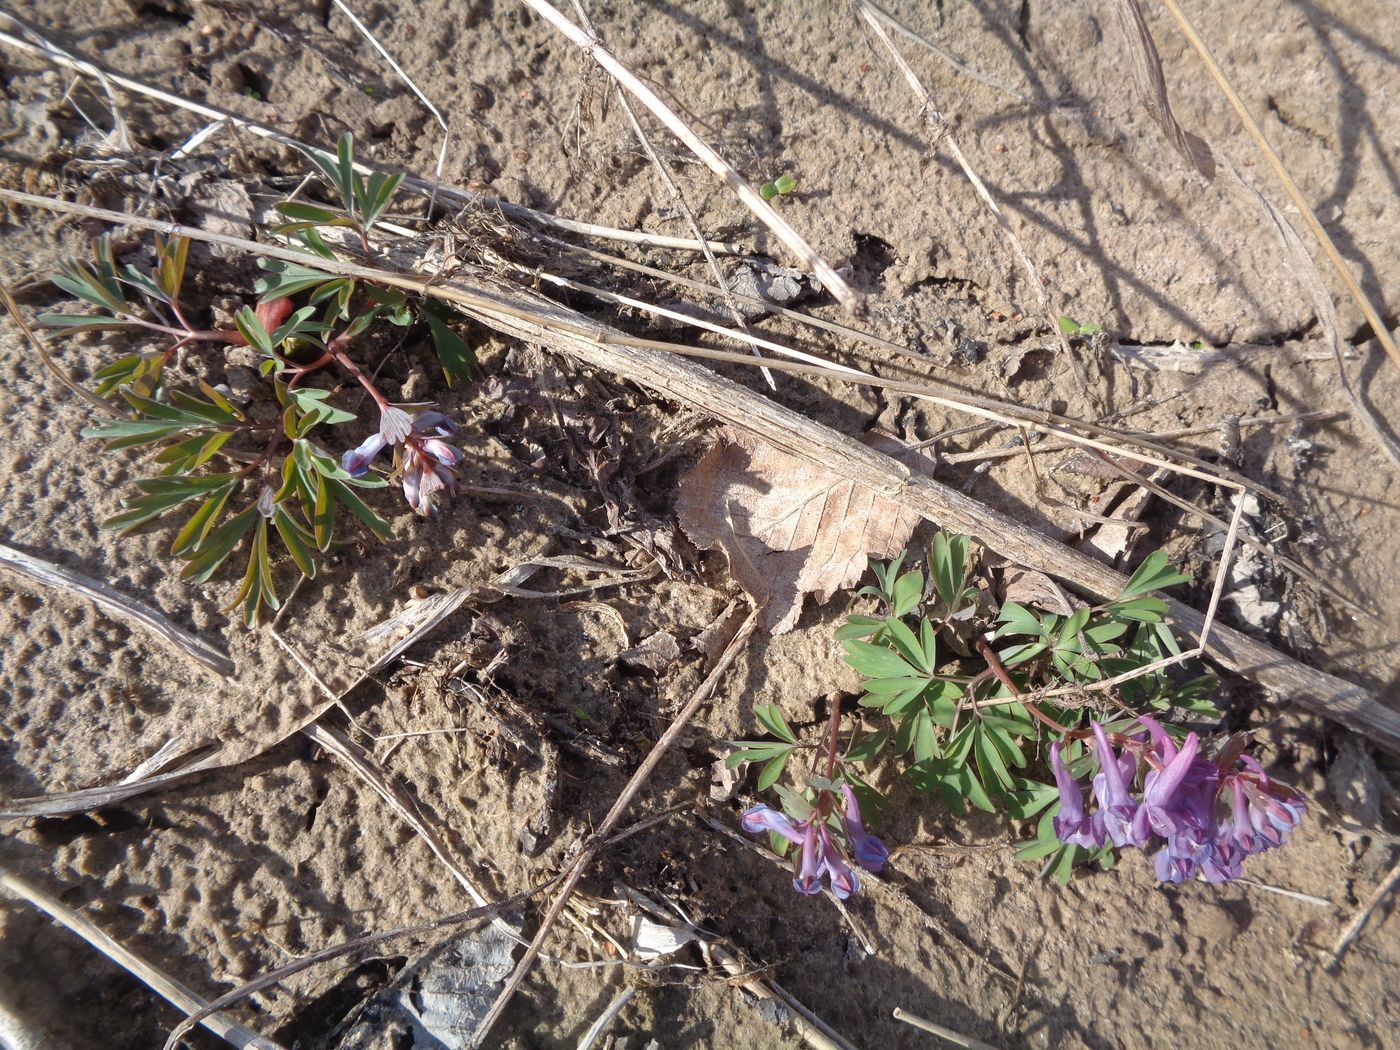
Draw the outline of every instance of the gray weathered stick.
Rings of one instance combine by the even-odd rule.
[[[181,650],[187,656],[224,678],[231,676],[236,668],[230,659],[194,635],[173,624],[157,611],[95,580],[0,543],[0,566],[52,588],[81,595],[99,605],[120,620],[145,628]]]
[[[494,329],[548,347],[594,367],[627,378],[659,394],[683,402],[820,465],[839,476],[869,486],[950,531],[970,534],[989,548],[1022,565],[1055,576],[1103,600],[1118,596],[1126,585],[1128,577],[925,475],[917,477],[899,461],[694,363],[642,347],[606,343],[611,330],[566,308],[533,298],[527,302],[536,311],[558,313],[562,328],[556,329],[503,313],[476,315]],[[1380,703],[1369,691],[1297,661],[1236,630],[1217,624],[1210,634],[1206,652],[1222,666],[1253,680],[1285,699],[1364,734],[1377,745],[1400,754],[1400,713]],[[1202,613],[1174,599],[1166,598],[1174,625],[1198,638],[1205,619]],[[598,332],[594,340],[575,334],[581,325]],[[522,303],[519,291],[497,293]],[[479,295],[481,286],[468,285]]]
[[[192,991],[117,942],[84,916],[21,877],[0,869],[0,887],[30,903],[82,938],[108,958],[134,976],[186,1014],[206,1010],[210,1004]],[[213,1012],[204,1017],[199,1023],[232,1046],[257,1050],[282,1050],[281,1046],[237,1024],[224,1014]]]

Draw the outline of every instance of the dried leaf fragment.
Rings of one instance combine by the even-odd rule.
[[[889,558],[903,550],[920,518],[893,500],[748,435],[727,434],[711,448],[681,484],[676,513],[684,531],[700,549],[723,549],[734,577],[762,611],[762,624],[774,635],[791,630],[800,616],[804,595],[813,594],[820,605],[838,591],[857,583],[866,571],[869,557]]]

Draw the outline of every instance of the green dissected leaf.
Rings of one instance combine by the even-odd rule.
[[[276,345],[251,307],[244,306],[234,314],[235,326],[248,344],[267,356],[273,356]]]
[[[315,474],[315,494],[312,518],[313,532],[318,549],[324,551],[328,549],[333,539],[336,505],[330,489],[331,480],[323,475]]]
[[[835,636],[838,641],[843,641],[847,639],[864,639],[878,632],[884,623],[884,619],[858,615],[852,615],[847,618],[847,622],[836,629]]]
[[[911,570],[898,578],[892,589],[892,615],[899,618],[907,615],[917,607],[922,597],[924,586],[924,574],[917,570]]]
[[[449,386],[458,382],[465,383],[470,381],[477,367],[477,360],[473,351],[466,343],[447,323],[455,317],[452,311],[431,300],[423,305],[422,314],[429,326],[431,336]]]
[[[913,751],[916,761],[929,761],[939,758],[941,753],[937,741],[937,732],[927,709],[918,711],[910,720],[914,723],[912,735]]]
[[[390,538],[391,532],[388,523],[370,508],[343,482],[332,479],[325,479],[331,494],[337,502],[346,507],[359,518],[379,538],[386,541]],[[318,518],[319,516],[319,499],[318,501]]]
[[[295,388],[288,393],[292,401],[300,412],[313,419],[316,425],[323,424],[335,425],[355,420],[356,416],[352,413],[337,408],[326,403],[332,391],[312,388]]]
[[[761,771],[756,783],[757,790],[764,791],[771,787],[779,780],[786,765],[791,756],[792,751],[788,751],[767,762]]]
[[[142,495],[122,499],[123,511],[106,519],[103,526],[127,532],[185,502],[203,497],[226,485],[233,475],[212,475],[198,478],[181,476],[143,479],[135,483]]]
[[[846,656],[846,662],[857,671],[871,678],[918,677],[922,674],[918,669],[907,662],[897,653],[884,647],[849,638],[842,643]]]
[[[354,227],[354,220],[341,212],[307,202],[297,201],[282,201],[274,205],[277,211],[291,221],[279,227],[279,232],[290,232],[312,226]]]
[[[1018,848],[1015,855],[1017,859],[1025,861],[1039,860],[1067,847],[1056,837],[1053,828],[1053,819],[1059,812],[1058,792],[1049,807],[1045,809],[1038,823],[1036,837]]]
[[[221,404],[201,399],[180,390],[173,390],[170,394],[170,402],[174,409],[191,422],[202,422],[218,425],[227,425],[239,422],[242,415],[235,412],[229,403],[220,398]],[[142,397],[143,402],[149,400]],[[157,402],[147,402],[153,405]]]
[[[215,529],[188,558],[188,562],[180,577],[198,583],[206,582],[233,551],[239,542],[253,526],[259,514],[255,505],[246,509]]]
[[[779,707],[775,704],[769,705],[756,705],[754,709],[755,718],[774,736],[790,744],[798,744],[798,739],[785,719]]]
[[[327,245],[319,232],[313,227],[307,227],[293,231],[298,240],[308,249],[315,254],[324,258],[333,260],[337,257],[331,248]]]
[[[767,741],[753,741],[742,740],[728,742],[733,749],[726,759],[727,768],[734,768],[746,762],[761,762],[792,750],[791,745]]]
[[[1000,625],[993,634],[993,639],[1014,634],[1022,635],[1041,636],[1045,631],[1039,618],[1028,609],[1015,602],[1005,602],[999,612],[996,620]]]
[[[1119,601],[1108,607],[1105,613],[1119,620],[1152,623],[1160,622],[1165,619],[1168,611],[1167,603],[1158,597],[1145,596],[1126,601]]]
[[[1170,563],[1167,553],[1163,550],[1158,550],[1147,556],[1133,574],[1120,596],[1119,601],[1139,596],[1162,588],[1189,581],[1190,577],[1179,572]]]
[[[67,259],[61,267],[62,273],[52,279],[55,285],[84,300],[114,313],[124,312],[128,306],[118,279],[109,235],[104,235],[98,242],[95,249],[96,263],[94,267],[74,258]]]
[[[178,301],[185,273],[190,242],[188,238],[177,235],[167,239],[158,234],[155,239],[158,259],[156,274],[156,281],[169,303]]]
[[[134,323],[102,315],[76,315],[45,312],[36,316],[39,326],[58,329],[113,330],[130,327],[136,327]],[[57,335],[67,334],[59,331]]]
[[[930,550],[930,561],[937,593],[944,605],[951,608],[958,598],[966,572],[967,555],[970,538],[964,535],[951,535],[941,530],[932,538]]]
[[[1056,802],[1059,796],[1057,788],[1053,785],[1017,779],[1015,789],[1006,795],[1005,812],[1014,819],[1025,820],[1030,818]]]
[[[262,599],[274,610],[280,607],[280,602],[275,590],[271,567],[268,536],[269,530],[268,519],[261,516],[254,538],[254,553],[258,563],[259,583]]]
[[[985,710],[982,715],[982,724],[991,729],[1014,736],[1039,736],[1038,724],[1031,717],[1021,703],[1010,703]]]
[[[1026,662],[1048,649],[1050,645],[1044,640],[1024,644],[1011,646],[999,652],[998,656],[1005,668],[1010,669]]]
[[[799,823],[806,820],[813,814],[813,808],[809,800],[796,791],[781,784],[775,784],[773,789],[780,799],[783,811]]]
[[[316,575],[315,563],[307,544],[307,537],[302,526],[292,517],[283,504],[275,504],[273,521],[278,533],[294,562],[305,577],[314,579]]]
[[[268,275],[256,281],[255,288],[263,302],[291,296],[335,279],[332,275],[295,262],[260,258],[257,265]]]
[[[885,635],[904,660],[926,674],[932,674],[933,668],[927,664],[922,644],[912,631],[903,621],[890,616],[885,622]]]
[[[366,227],[372,226],[391,202],[404,177],[402,174],[389,174],[373,173],[363,184],[363,192],[361,198],[361,213]]]
[[[889,740],[889,733],[885,730],[879,730],[863,737],[853,743],[848,749],[844,757],[845,761],[863,763],[871,761],[881,753]]]
[[[1069,648],[1078,652],[1079,641],[1077,636],[1085,628],[1090,616],[1090,609],[1082,608],[1077,610],[1062,623],[1057,636],[1057,646],[1061,648]]]
[[[986,783],[995,783],[1003,789],[1010,790],[1013,786],[1013,781],[1004,759],[999,750],[990,739],[986,731],[983,729],[974,734],[974,751],[978,768],[981,772],[981,780]]]
[[[237,480],[230,480],[225,486],[215,490],[195,512],[177,535],[171,549],[172,554],[179,556],[198,550],[208,537],[214,525],[226,506],[231,495],[237,487]]]

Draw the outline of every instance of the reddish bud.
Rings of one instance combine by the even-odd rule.
[[[255,313],[258,320],[266,331],[272,332],[283,323],[293,310],[293,304],[290,298],[285,297],[260,303],[256,308]]]

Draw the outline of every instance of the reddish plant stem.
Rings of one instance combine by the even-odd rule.
[[[1026,709],[1035,719],[1063,734],[1069,734],[1073,732],[1070,728],[1062,725],[1042,712],[1032,703],[1024,699],[1023,695],[1009,675],[997,655],[984,638],[976,637],[975,646],[980,655],[986,660],[990,671]]]
[[[839,693],[833,693],[831,697],[832,707],[828,727],[827,760],[827,779],[833,779],[836,770],[841,712],[841,698]]]
[[[383,413],[392,407],[388,401],[377,389],[372,380],[340,347],[347,341],[343,335],[331,340],[327,346],[328,353],[348,372],[359,382]]]

